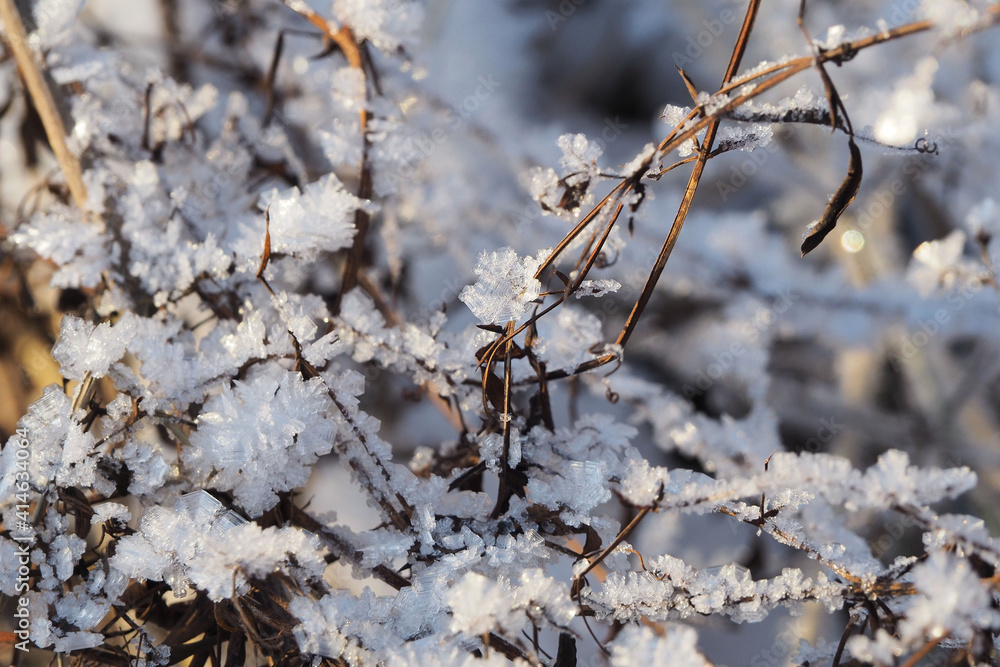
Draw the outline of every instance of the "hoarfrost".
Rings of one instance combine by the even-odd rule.
[[[648,627],[627,627],[615,640],[612,645],[611,666],[616,667],[627,667],[633,665],[662,665],[666,667],[707,667],[711,665],[697,649],[697,632],[692,628],[683,626],[671,625],[661,634]]]
[[[214,488],[231,492],[251,516],[257,516],[277,503],[277,494],[305,484],[315,459],[331,450],[334,436],[332,424],[325,416],[331,405],[320,380],[303,381],[300,376],[272,365],[257,368],[244,382],[237,382],[234,388],[225,387],[222,392],[208,401],[200,418],[198,430],[191,435],[191,445],[182,455],[184,464],[196,478],[211,482]]]
[[[9,237],[14,244],[34,250],[41,256],[51,260],[59,267],[52,279],[53,287],[94,287],[100,282],[102,273],[108,269],[116,259],[117,249],[109,243],[107,238],[98,226],[84,222],[75,214],[57,207],[45,213],[35,215]]]
[[[479,277],[476,283],[463,289],[459,297],[483,324],[504,323],[519,319],[529,304],[539,296],[541,285],[535,274],[549,252],[545,250],[539,251],[536,256],[522,258],[511,248],[503,248],[497,251],[480,253],[474,273]]]
[[[635,62],[658,69],[645,46],[670,44],[679,33],[631,3],[601,3],[572,11],[574,29],[555,32],[568,17],[560,11],[530,14],[506,3],[439,3],[423,27],[424,3],[393,0],[223,3],[205,16],[184,13],[165,49],[141,53],[105,23],[107,10],[78,0],[41,0],[31,39],[66,111],[70,149],[81,157],[87,214],[72,207],[18,86],[15,58],[0,61],[0,218],[10,221],[9,250],[0,264],[4,305],[20,305],[0,339],[1,370],[13,359],[34,390],[58,376],[91,390],[74,399],[55,381],[31,404],[0,452],[0,559],[27,567],[28,592],[19,569],[0,574],[4,595],[25,595],[32,642],[85,659],[125,649],[138,666],[179,661],[177,633],[151,635],[143,621],[196,615],[215,602],[217,615],[203,616],[238,658],[240,636],[270,662],[324,657],[348,665],[582,663],[601,650],[581,630],[581,613],[621,630],[610,643],[610,664],[706,665],[721,654],[713,621],[758,622],[774,612],[846,609],[860,631],[845,644],[859,662],[909,662],[932,641],[951,661],[989,661],[1000,543],[987,529],[993,522],[963,512],[988,506],[976,477],[994,487],[996,237],[1000,232],[991,176],[997,143],[996,39],[970,42],[976,58],[935,47],[990,25],[998,11],[980,2],[923,1],[919,11],[938,26],[922,36],[890,32],[878,6],[860,7],[849,23],[878,25],[878,38],[861,43],[857,68],[850,44],[869,33],[811,12],[809,56],[774,54],[723,89],[697,92],[693,107],[668,104],[675,80],[655,83],[667,131],[686,132],[714,115],[721,122],[707,178],[723,201],[705,208],[702,191],[676,246],[662,245],[684,186],[643,122],[594,121],[590,113],[540,123],[508,95],[536,96],[562,115],[571,59],[599,80],[619,82],[614,103],[631,104]],[[823,262],[798,261],[792,224],[822,198],[842,156],[822,135],[792,123],[831,127],[883,146],[883,155],[866,156],[865,184],[843,222],[865,245],[844,244]],[[824,89],[785,83],[789,97],[760,96],[721,112],[787,74],[813,71],[816,58],[837,50]],[[802,50],[792,14],[755,23],[753,44]],[[715,63],[715,33],[723,17],[695,27],[686,46],[666,46],[680,67],[697,48]],[[110,613],[137,619],[123,640],[97,631]],[[673,251],[656,289],[640,291],[661,248]],[[842,628],[798,659],[830,662]],[[917,323],[935,345],[898,339],[899,321]],[[554,30],[544,47],[528,46],[540,18]],[[593,56],[580,61],[573,30],[587,30]],[[871,58],[874,41],[895,41],[896,57]],[[516,44],[524,57],[492,59],[494,47]],[[312,469],[352,476],[335,489]],[[688,158],[705,133],[689,138],[677,149]],[[848,130],[847,109],[873,128]],[[906,237],[894,238],[886,221],[901,220]]]
[[[116,323],[105,322],[96,326],[74,316],[66,316],[62,322],[60,335],[55,344],[52,351],[53,358],[60,363],[62,375],[67,378],[80,381],[88,374],[95,378],[100,378],[107,374],[111,365],[121,359],[128,345],[136,332],[136,317],[128,312]]]
[[[324,563],[318,553],[318,538],[291,528],[261,528],[228,510],[216,499],[203,490],[180,497],[172,509],[155,507],[144,513],[138,533],[122,538],[111,562],[112,566],[134,578],[168,581],[178,596],[184,596],[189,583],[205,591],[213,601],[245,593],[249,577],[262,577],[275,571],[285,571],[304,583],[321,575]]]
[[[350,246],[355,231],[353,219],[354,211],[367,205],[348,192],[332,173],[324,178],[308,185],[301,192],[296,188],[280,193],[274,190],[269,201],[271,249],[272,253],[284,253],[299,256],[305,259],[315,258],[319,251],[333,251]],[[269,208],[262,203],[262,208]]]
[[[540,340],[537,346],[537,354],[554,370],[571,370],[595,356],[591,350],[602,341],[600,320],[594,315],[566,305],[561,309],[554,321],[550,319],[543,320],[539,325]]]
[[[611,279],[601,279],[597,280],[583,280],[574,294],[577,299],[588,296],[599,297],[604,296],[607,294],[617,292],[621,287],[620,283]]]
[[[478,573],[467,573],[448,592],[446,600],[452,612],[450,627],[451,632],[460,632],[471,637],[480,636],[491,631],[518,632],[526,621],[524,615],[513,606],[513,599],[505,582],[495,582]]]

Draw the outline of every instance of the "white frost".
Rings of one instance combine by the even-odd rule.
[[[93,378],[100,378],[107,374],[110,367],[122,357],[128,344],[136,332],[136,317],[131,313],[126,313],[117,323],[104,322],[96,326],[86,321],[71,315],[64,316],[60,335],[52,351],[53,358],[60,363],[62,375],[66,378],[81,381],[88,372]]]
[[[334,423],[324,416],[332,404],[319,378],[305,382],[298,374],[269,365],[252,372],[246,381],[237,381],[234,388],[225,387],[221,393],[208,401],[200,418],[198,430],[191,435],[191,446],[182,453],[184,463],[197,478],[211,481],[215,488],[233,492],[235,498],[251,516],[257,516],[277,503],[277,492],[287,491],[304,484],[317,457],[330,451],[333,445]]]
[[[474,273],[480,277],[475,284],[464,288],[458,298],[485,324],[500,324],[516,320],[525,312],[529,303],[538,298],[542,284],[534,276],[549,251],[539,251],[535,257],[528,256],[522,259],[512,248],[506,247],[497,251],[480,253]]]

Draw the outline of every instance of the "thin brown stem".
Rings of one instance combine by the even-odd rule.
[[[359,123],[362,142],[362,155],[359,167],[359,177],[357,196],[363,203],[372,198],[373,184],[369,161],[370,141],[367,130],[371,119],[371,114],[368,108],[369,80],[365,67],[364,45],[357,41],[349,26],[345,25],[337,29],[323,17],[299,3],[295,3],[292,8],[320,30],[340,48],[351,67],[359,72],[365,81],[366,100],[359,112]],[[342,275],[342,284],[332,309],[334,314],[338,313],[343,296],[358,284],[358,277],[363,261],[364,248],[371,217],[366,208],[362,206],[355,210],[355,232],[352,246],[347,256]]]
[[[575,594],[579,593],[580,584],[585,576],[595,568],[626,539],[646,516],[654,509],[650,507],[643,507],[636,515],[606,548],[601,551],[588,565],[583,571],[574,578],[573,590]]]
[[[910,657],[901,667],[914,667],[928,654],[942,642],[949,637],[952,633],[948,632],[929,641]]]
[[[721,118],[715,115],[707,124],[705,137],[686,187],[685,192],[671,228],[644,286],[615,343],[624,347],[633,332],[649,300],[676,243],[691,206],[713,146]],[[738,69],[747,45],[761,0],[751,0],[745,18],[722,83],[724,86],[732,79]]]
[[[510,333],[514,326],[514,322],[509,322],[506,327],[507,331],[504,362],[503,408],[500,417],[502,423],[503,437],[503,445],[501,454],[499,484],[497,501],[492,514],[493,518],[497,518],[506,511],[513,492],[509,460],[510,455],[511,425],[512,418],[511,409],[511,383],[512,377],[511,356],[513,345],[513,337]]]
[[[42,121],[48,140],[64,174],[70,194],[76,207],[84,214],[88,214],[87,190],[82,177],[82,171],[79,159],[69,148],[66,139],[67,135],[64,123],[51,90],[43,75],[41,68],[28,44],[25,26],[13,0],[0,0],[0,16],[5,26],[6,40],[15,59],[32,101]]]
[[[593,220],[600,212],[617,194],[621,190],[627,185],[627,180],[623,180],[599,203],[566,235],[541,264],[534,277],[537,279],[543,274],[545,270],[551,266],[561,254]]]

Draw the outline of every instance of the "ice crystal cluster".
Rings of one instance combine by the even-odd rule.
[[[553,2],[413,0],[180,0],[158,3],[0,0],[25,25],[26,41],[6,22],[0,43],[0,362],[2,386],[0,474],[0,661],[33,651],[98,665],[780,665],[997,664],[1000,647],[1000,404],[997,159],[1000,149],[1000,8],[985,2]]]

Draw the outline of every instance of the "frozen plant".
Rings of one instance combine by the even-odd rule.
[[[0,626],[1,652],[48,651],[87,665],[199,665],[836,665],[997,664],[1000,647],[1000,541],[994,535],[1000,424],[996,156],[1000,149],[999,6],[982,2],[794,2],[472,3],[408,0],[163,0],[160,25],[126,2],[117,18],[105,2],[0,0],[0,226],[0,384],[5,390],[0,417],[0,590],[18,614]],[[123,29],[121,18],[156,32],[155,41]]]

